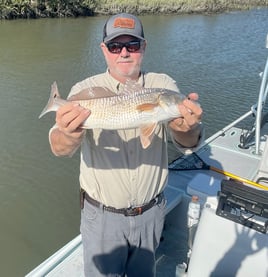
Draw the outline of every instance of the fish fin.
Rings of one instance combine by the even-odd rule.
[[[142,111],[150,112],[154,110],[154,108],[158,106],[158,103],[145,103],[140,105],[139,105],[135,108],[140,112],[144,112]]]
[[[105,87],[89,87],[87,88],[82,90],[76,94],[68,98],[68,100],[74,101],[87,100],[101,98],[112,97],[116,95],[116,94],[107,88]]]
[[[51,111],[53,111],[57,110],[58,106],[54,106],[56,99],[61,99],[61,97],[59,93],[56,81],[55,80],[51,86],[51,91],[49,99],[47,104],[39,116],[39,119],[47,113]]]
[[[145,149],[149,147],[154,136],[155,128],[156,130],[157,123],[153,123],[149,125],[147,125],[140,127],[140,140],[143,148]]]
[[[143,87],[136,81],[129,79],[127,79],[123,87],[119,92],[119,93],[124,95],[133,94],[135,92],[142,91]]]

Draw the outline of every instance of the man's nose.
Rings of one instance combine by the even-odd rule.
[[[128,57],[130,55],[126,47],[123,47],[121,51],[121,57]]]

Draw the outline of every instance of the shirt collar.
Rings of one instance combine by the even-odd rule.
[[[113,92],[117,93],[121,90],[120,89],[125,85],[121,83],[113,77],[111,75],[109,72],[108,68],[106,72],[107,81],[108,79],[111,86]],[[145,83],[145,76],[144,72],[141,72],[141,73],[138,80],[137,79],[137,83],[143,87],[144,87]]]

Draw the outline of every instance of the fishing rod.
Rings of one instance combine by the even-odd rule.
[[[169,170],[173,171],[186,170],[210,170],[221,174],[229,177],[236,180],[250,185],[268,191],[268,186],[263,185],[258,183],[239,176],[227,171],[218,168],[213,166],[211,166],[204,162],[196,153],[193,153],[184,159],[182,157],[182,161],[183,160],[187,161],[188,164],[184,165],[177,163],[176,165],[176,161],[172,162],[169,167]],[[175,167],[170,166],[174,163],[175,163]]]
[[[239,176],[234,174],[220,169],[212,166],[209,166],[209,169],[216,172],[229,177],[236,180],[241,181],[241,182],[249,184],[255,187],[262,188],[260,189],[268,190],[268,187],[266,186],[252,181]]]

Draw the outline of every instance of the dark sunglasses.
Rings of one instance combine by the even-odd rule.
[[[109,52],[114,53],[112,54],[117,54],[121,53],[122,50],[125,46],[127,50],[127,51],[132,53],[135,52],[139,51],[142,44],[142,42],[140,41],[132,41],[124,43],[120,42],[110,42],[106,43],[106,47],[108,48]]]

